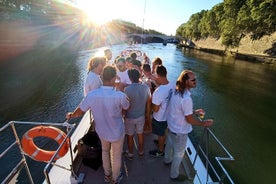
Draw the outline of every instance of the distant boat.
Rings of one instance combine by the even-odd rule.
[[[167,42],[165,41],[163,41],[163,45],[166,46],[167,44]]]

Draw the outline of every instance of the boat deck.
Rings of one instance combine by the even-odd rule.
[[[184,182],[177,182],[170,180],[170,165],[165,165],[163,162],[163,158],[155,158],[149,155],[149,151],[158,147],[153,141],[155,137],[153,134],[148,134],[144,136],[144,147],[145,153],[143,157],[139,157],[137,149],[134,152],[134,156],[133,160],[130,160],[123,155],[122,164],[123,168],[124,177],[121,183],[124,184],[130,183],[133,184],[155,184],[182,183],[186,184],[194,182],[188,180]],[[77,173],[84,173],[85,175],[84,179],[84,183],[95,183],[99,184],[104,183],[103,179],[104,175],[103,167],[102,166],[96,170],[82,164],[81,164],[80,168]],[[184,173],[183,167],[182,166],[179,172]],[[124,150],[126,150],[126,143],[124,146]]]
[[[208,173],[208,171],[200,158],[196,156],[197,154],[196,150],[190,140],[187,141],[186,153],[183,158],[180,168],[180,174],[186,175],[187,179],[183,182],[178,182],[170,180],[170,165],[165,165],[163,162],[163,158],[156,158],[149,155],[149,151],[158,147],[153,141],[157,137],[153,134],[144,134],[144,156],[140,158],[137,149],[137,135],[135,138],[134,157],[131,161],[123,155],[122,160],[122,171],[124,175],[124,178],[121,184],[131,183],[132,184],[156,184],[181,183],[185,184],[194,183],[198,184],[201,183],[218,183],[213,181]],[[52,163],[53,158],[47,164],[44,169],[45,179],[43,183],[63,184],[79,184],[84,183],[89,184],[94,183],[99,184],[104,183],[104,172],[102,166],[98,167],[98,169],[93,169],[91,168],[96,162],[89,160],[89,166],[83,162],[84,159],[80,157],[76,148],[78,142],[91,128],[93,121],[90,116],[89,112],[84,115],[81,121],[75,128],[75,124],[69,124],[66,122],[62,124],[56,123],[43,123],[43,125],[50,125],[63,126],[67,127],[69,131],[67,136],[70,136],[71,140],[71,149],[66,154],[66,155]],[[22,159],[5,179],[5,181],[16,181],[18,174],[24,164],[26,166],[30,183],[34,183],[32,180],[31,174],[25,162],[25,155],[21,151]],[[15,129],[14,124],[23,124],[41,125],[41,123],[35,122],[19,122],[13,121],[6,125],[0,129],[2,131],[10,126]],[[226,171],[223,176],[217,176],[218,181],[223,181],[223,178],[228,177],[229,183],[234,183]],[[233,158],[223,146],[224,151],[230,155],[229,157],[215,157],[221,160],[233,160]],[[21,145],[15,141],[1,154],[1,156],[7,153],[12,146]],[[127,150],[126,139],[123,150]],[[19,139],[17,133],[14,132],[17,141]],[[209,130],[210,135],[214,136],[212,132]],[[101,161],[100,157],[98,160]],[[74,129],[73,134],[71,134]]]

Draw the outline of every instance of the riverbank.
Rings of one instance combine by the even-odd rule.
[[[265,36],[262,38],[258,40],[252,41],[249,36],[246,36],[241,40],[239,48],[234,48],[227,51],[225,51],[225,47],[221,44],[221,40],[220,39],[208,38],[203,40],[193,41],[194,45],[193,47],[188,47],[191,48],[201,50],[201,51],[219,55],[223,56],[231,56],[237,59],[245,60],[249,61],[266,63],[268,64],[272,64],[276,63],[276,32],[269,36]],[[186,47],[185,45],[181,45],[179,46]]]

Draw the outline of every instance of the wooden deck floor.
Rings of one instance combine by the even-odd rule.
[[[149,155],[148,151],[157,148],[157,146],[153,141],[156,136],[149,134],[144,137],[145,142],[144,145],[145,155],[141,158],[139,158],[137,148],[134,152],[134,156],[133,160],[130,160],[123,155],[123,167],[122,167],[124,175],[124,179],[122,180],[121,184],[157,184],[182,183],[187,184],[192,182],[188,180],[184,182],[177,182],[170,180],[170,165],[165,165],[163,162],[163,158],[155,158]],[[89,167],[82,164],[77,174],[83,173],[85,174],[84,181],[85,184],[101,184],[105,182],[103,180],[104,176],[104,172],[102,166],[99,169],[95,170]],[[180,170],[181,174],[185,172],[182,167]],[[126,143],[124,146],[124,150],[126,150]]]

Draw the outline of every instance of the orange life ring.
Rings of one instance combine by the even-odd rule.
[[[66,137],[65,133],[59,129],[51,126],[36,126],[25,133],[22,138],[21,142],[23,151],[29,156],[35,160],[40,161],[49,161],[55,153],[57,151],[49,151],[41,149],[40,148],[36,146],[33,139],[37,137],[45,137],[50,138],[54,140],[60,145]],[[62,146],[57,155],[54,159],[55,160],[62,157],[68,152],[69,148],[69,137]]]

